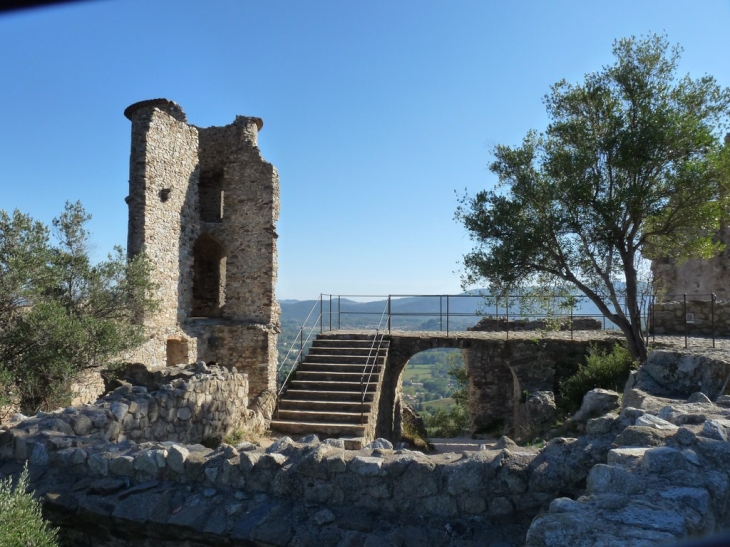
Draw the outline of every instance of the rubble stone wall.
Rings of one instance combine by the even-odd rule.
[[[58,434],[85,436],[91,436],[97,441],[123,442],[128,439],[136,442],[171,441],[186,443],[199,443],[207,439],[220,439],[234,431],[262,433],[268,427],[267,418],[263,413],[249,408],[248,376],[244,374],[218,367],[199,372],[180,367],[181,376],[150,393],[145,386],[123,385],[91,405],[72,407],[53,413],[41,413],[23,422],[26,431],[48,433],[51,445]]]

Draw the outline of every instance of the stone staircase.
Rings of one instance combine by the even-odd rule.
[[[280,400],[270,427],[273,431],[293,435],[316,434],[322,438],[339,437],[366,442],[373,438],[383,369],[387,358],[389,340],[383,339],[377,352],[378,342],[373,346],[375,337],[371,335],[353,334],[345,335],[321,334],[318,335]],[[361,380],[365,371],[366,377],[371,368],[367,366],[369,357],[376,360],[370,380],[365,386],[365,399],[362,403]]]

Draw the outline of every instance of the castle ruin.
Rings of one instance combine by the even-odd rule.
[[[125,360],[143,363],[152,370],[199,360],[230,366],[248,374],[252,396],[275,387],[277,335],[280,329],[279,309],[274,292],[277,274],[276,225],[279,209],[279,191],[277,170],[261,156],[256,138],[263,125],[261,118],[239,116],[228,126],[201,128],[188,124],[185,113],[179,105],[167,99],[155,99],[134,103],[123,112],[132,123],[128,206],[129,212],[127,252],[131,257],[144,250],[150,260],[159,308],[141,318],[149,339],[137,350],[125,356]]]

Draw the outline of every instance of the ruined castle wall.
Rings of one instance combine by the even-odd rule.
[[[132,149],[130,162],[129,231],[128,251],[133,254],[145,249],[152,263],[152,281],[158,285],[159,310],[142,318],[149,339],[141,348],[124,356],[125,360],[143,363],[152,369],[199,360],[216,362],[249,373],[254,394],[272,388],[275,381],[276,340],[279,329],[279,308],[274,296],[277,268],[275,225],[279,210],[278,176],[274,167],[263,159],[257,146],[257,134],[263,123],[260,119],[239,116],[232,124],[222,127],[197,128],[188,124],[184,113],[178,105],[164,98],[133,104],[124,113],[132,122]]]
[[[189,362],[195,358],[195,340],[190,340],[179,324],[188,316],[191,298],[193,245],[199,230],[196,220],[198,145],[197,130],[186,123],[183,112],[167,100],[142,102],[125,112],[132,122],[132,146],[130,160],[130,176],[128,252],[132,255],[144,249],[152,265],[152,281],[157,285],[156,296],[160,303],[158,310],[147,314],[142,320],[150,338],[141,348],[124,356],[126,360],[142,362],[152,368],[159,368],[168,365],[167,352],[168,340],[179,341],[191,352],[184,362]]]
[[[274,295],[277,271],[275,223],[278,219],[279,209],[278,175],[274,167],[263,159],[257,146],[257,134],[261,119],[238,116],[232,125],[200,129],[200,152],[201,180],[221,179],[222,199],[222,217],[220,225],[204,225],[227,249],[224,317],[264,324],[278,324],[279,310]]]
[[[649,330],[654,334],[684,334],[686,329],[687,335],[720,336],[727,336],[730,332],[730,300],[718,300],[714,301],[701,299],[687,299],[686,304],[683,298],[679,300],[658,303],[650,308],[649,317]]]

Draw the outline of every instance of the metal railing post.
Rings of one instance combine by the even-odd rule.
[[[687,332],[688,334],[689,325],[687,325],[687,293],[683,293],[684,309],[684,349],[687,349]]]
[[[341,330],[341,295],[338,295],[338,330]]]
[[[715,299],[716,297],[714,292],[710,294],[710,314],[712,318],[712,347],[715,348]]]
[[[652,330],[651,328],[652,336],[652,343],[656,344],[656,338],[655,340],[656,334],[656,295],[652,295],[651,300],[652,298]]]
[[[320,297],[320,335],[323,331],[323,294],[321,294]]]
[[[450,310],[449,295],[446,295],[446,328],[447,338],[449,335],[449,322]]]
[[[507,296],[506,309],[506,338],[509,339],[509,295]]]
[[[303,327],[301,327],[300,330],[300,344],[299,357],[298,361],[300,366],[302,362],[303,352]]]
[[[570,315],[570,333],[571,341],[573,338],[573,309],[571,306]]]
[[[332,296],[330,293],[329,298],[329,331],[332,331]]]
[[[440,324],[439,331],[443,331],[443,295],[439,295],[439,314]]]
[[[388,333],[391,334],[391,320],[392,316],[391,303],[391,296],[389,293],[388,297],[387,306],[388,320],[387,318]]]

